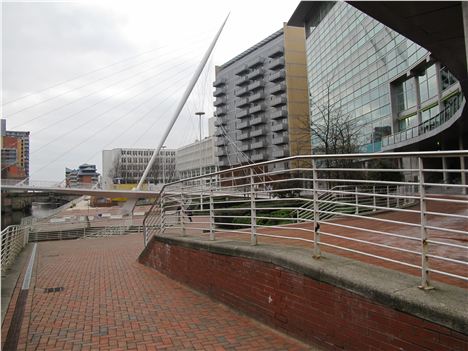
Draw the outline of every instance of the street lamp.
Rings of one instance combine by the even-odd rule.
[[[200,155],[199,174],[201,177],[202,173],[202,159],[203,155],[202,148],[202,126],[201,119],[204,114],[205,116],[205,112],[196,112],[195,115],[197,115],[199,119],[199,141]],[[202,186],[202,178],[200,178],[200,210],[202,210],[203,205]]]
[[[166,147],[167,146],[162,146],[161,149],[162,164],[163,176],[163,184],[165,184],[165,164],[166,158],[165,160],[164,150]]]

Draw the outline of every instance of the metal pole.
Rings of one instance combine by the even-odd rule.
[[[220,35],[229,16],[229,13],[214,38],[193,76],[183,95],[181,100],[178,105],[170,122],[166,129],[149,162],[135,190],[140,190],[144,182],[160,151],[162,146],[165,142],[182,109],[186,102],[202,71]]]
[[[213,191],[213,187],[212,182],[213,180],[211,176],[210,178],[210,240],[215,240],[215,215],[214,210]]]
[[[199,175],[201,176],[203,172],[202,171],[202,160],[203,156],[202,147],[202,130],[201,117],[206,113],[202,112],[198,112],[194,113],[199,117],[199,145],[200,151],[199,155],[200,159],[199,164]],[[204,209],[203,208],[203,197],[202,186],[203,178],[200,178],[199,182],[200,188],[200,210]]]
[[[321,256],[320,241],[320,229],[319,225],[320,217],[318,201],[318,184],[317,179],[316,160],[312,158],[313,181],[313,186],[314,208],[313,212],[314,214],[314,252],[313,257],[318,260]]]
[[[252,167],[250,170],[250,186],[251,208],[251,245],[257,245],[256,224],[256,205],[255,201],[254,172]]]
[[[421,260],[422,258],[421,267],[421,284],[419,288],[427,290],[432,288],[429,281],[428,258],[427,256],[428,254],[427,229],[426,227],[427,223],[426,206],[425,196],[424,179],[424,170],[423,161],[421,157],[418,158],[419,174],[419,182],[420,204],[420,215],[421,237]]]

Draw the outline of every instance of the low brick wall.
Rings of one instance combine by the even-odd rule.
[[[418,279],[393,272],[332,256],[317,261],[310,258],[310,252],[298,249],[280,249],[263,245],[253,247],[236,242],[212,242],[186,238],[170,238],[158,237],[153,239],[141,255],[139,261],[262,322],[307,342],[318,344],[330,349],[367,350],[468,350],[466,302],[466,294],[462,289],[443,286],[436,291],[424,292],[414,287]],[[375,288],[373,278],[381,279]],[[361,277],[364,282],[358,282],[356,276]],[[399,283],[388,281],[397,278]]]

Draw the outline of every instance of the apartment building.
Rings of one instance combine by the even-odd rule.
[[[10,178],[19,179],[23,179],[29,177],[29,169],[30,131],[12,131],[6,130],[6,120],[1,118],[1,137],[2,141],[1,150],[2,178],[6,179]]]
[[[307,75],[305,53],[305,38],[303,29],[285,25],[281,29],[216,69],[216,78],[213,84],[216,110],[215,131],[216,140],[215,144],[219,167],[225,169],[248,163],[254,163],[296,155],[310,153],[310,135],[308,117]],[[287,162],[280,167],[289,167]]]

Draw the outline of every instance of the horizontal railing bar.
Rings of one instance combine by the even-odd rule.
[[[428,225],[424,226],[428,229],[436,230],[441,231],[445,231],[458,234],[467,235],[468,235],[468,233],[467,231],[463,231],[454,229],[446,228],[442,228]]]
[[[416,223],[404,222],[386,219],[381,218],[377,218],[369,216],[365,217],[353,214],[343,213],[339,213],[339,216],[349,217],[356,218],[365,219],[383,222],[386,223],[398,224],[410,226],[415,227],[421,227],[420,223]],[[319,212],[327,214],[336,214],[335,212],[323,211],[319,211]]]
[[[256,235],[260,236],[277,238],[284,239],[302,241],[312,243],[315,241],[313,240],[304,238],[296,237],[288,237],[279,235],[269,234],[268,234],[257,232]]]
[[[371,254],[357,250],[346,248],[331,244],[323,242],[321,242],[320,245],[331,247],[342,250],[355,253],[374,258],[384,260],[390,262],[399,264],[418,269],[422,269],[421,268],[420,266],[408,263],[395,260],[381,256],[379,256]]]
[[[444,257],[436,255],[428,254],[427,257],[435,259],[443,260],[446,261],[458,264],[467,265],[468,265],[468,261],[463,261],[455,259],[447,258],[449,257]]]
[[[447,276],[454,278],[460,279],[466,281],[468,281],[468,277],[461,276],[456,274],[446,272],[434,269],[430,269],[429,267],[428,271],[435,273],[436,273]]]
[[[440,216],[444,216],[452,218],[458,218],[467,219],[468,221],[468,216],[459,214],[453,214],[438,212],[427,211],[424,213],[431,215]]]
[[[401,238],[404,239],[416,241],[420,241],[420,238],[407,236],[399,234],[392,233],[365,228],[346,225],[341,224],[333,222],[327,222],[319,221],[319,223],[334,226],[340,227],[348,229],[362,230],[367,232],[384,235]]]
[[[383,244],[370,242],[365,240],[348,237],[335,234],[322,231],[319,232],[323,235],[324,235],[333,237],[345,240],[362,243],[367,245],[381,247],[393,250],[395,250],[407,253],[415,254],[420,256],[421,254],[422,253],[416,251],[400,248],[395,247]]]
[[[431,243],[446,246],[457,248],[466,249],[468,249],[468,246],[443,242],[432,240],[430,240],[430,239],[426,241],[429,243]]]

